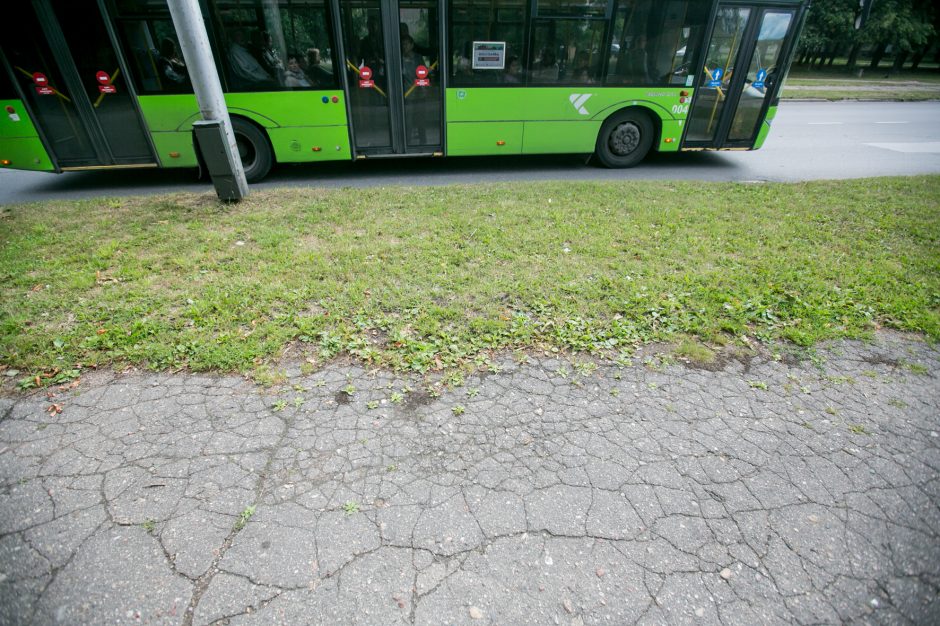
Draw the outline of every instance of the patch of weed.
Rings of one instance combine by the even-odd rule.
[[[249,505],[240,513],[234,525],[234,529],[237,531],[242,529],[248,522],[253,515],[255,511],[256,507],[253,505]]]

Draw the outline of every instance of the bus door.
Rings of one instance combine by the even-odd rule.
[[[358,157],[390,155],[426,155],[443,153],[442,87],[440,61],[441,22],[438,0],[338,0],[350,112],[352,144]]]
[[[24,1],[16,19],[5,19],[0,26],[0,41],[7,66],[16,78],[29,110],[60,170],[129,166],[157,166],[153,150],[137,109],[135,98],[108,27],[95,0],[34,0],[31,7]]]
[[[775,102],[799,20],[796,8],[718,4],[702,68],[698,77],[686,127],[683,149],[753,149],[769,106]]]

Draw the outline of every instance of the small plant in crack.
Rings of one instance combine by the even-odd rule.
[[[272,409],[275,411],[281,411],[285,409],[288,405],[287,400],[281,399],[272,404]]]
[[[583,362],[576,362],[573,367],[580,376],[585,377],[591,375],[597,368],[597,364],[589,361]]]
[[[766,382],[753,380],[747,382],[751,388],[763,390],[768,390],[768,386]]]
[[[386,469],[386,472],[393,472],[397,470],[397,466],[393,464],[389,464],[385,469]]]
[[[900,361],[900,365],[912,373],[918,375],[926,375],[929,373],[929,369],[924,365],[920,363],[911,362],[903,359]]]
[[[617,388],[611,388],[609,394],[614,397],[618,397],[620,394],[620,390]]]
[[[367,402],[366,407],[367,405],[367,409],[372,410],[376,409],[379,407],[379,403],[376,399],[371,401]]]
[[[467,397],[471,399],[475,398],[479,393],[480,392],[479,388],[469,388],[466,393]]]
[[[403,402],[404,398],[403,394],[398,392],[392,392],[390,399],[391,402],[397,404]]]
[[[909,407],[908,403],[903,400],[897,398],[893,398],[888,401],[888,404],[894,407],[902,409]]]
[[[293,401],[294,407],[299,409],[304,403],[304,399],[302,397],[298,396],[296,397],[295,397]]]
[[[321,379],[317,379],[312,382],[313,386],[316,387],[322,387],[325,385],[325,381]]]
[[[343,504],[342,509],[346,515],[352,515],[360,511],[360,506],[357,502],[353,501],[348,501]]]
[[[356,392],[356,387],[350,383],[343,387],[341,391],[347,395],[347,396],[352,397]]]
[[[235,523],[234,528],[237,531],[242,529],[247,523],[253,515],[255,511],[255,506],[253,505],[248,506],[240,513],[238,518]]]
[[[864,426],[860,424],[851,424],[849,427],[850,432],[854,434],[863,435],[870,435],[870,433],[866,430]]]
[[[152,519],[147,519],[142,525],[142,527],[147,533],[152,535],[154,533],[156,526],[156,521]]]
[[[465,413],[465,408],[463,405],[457,404],[452,407],[452,412],[455,416],[459,416]]]
[[[615,365],[622,368],[632,367],[633,363],[630,352],[622,351],[617,356],[614,360]]]
[[[562,378],[563,378],[567,379],[569,375],[569,371],[564,365],[560,366],[556,369],[556,374],[557,374]]]

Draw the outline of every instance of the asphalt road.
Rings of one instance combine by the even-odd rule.
[[[905,103],[867,102],[784,102],[765,148],[755,152],[695,153],[653,155],[642,165],[630,170],[607,170],[586,164],[583,156],[571,155],[429,159],[397,159],[278,167],[259,187],[322,186],[326,187],[466,183],[524,180],[621,180],[625,179],[729,181],[791,181],[934,173],[940,173],[940,102]],[[56,199],[208,190],[209,183],[197,181],[192,170],[159,170],[74,172],[62,175],[0,170],[0,204]]]
[[[937,468],[940,457],[940,349],[896,334],[881,333],[870,343],[845,342],[820,348],[813,359],[730,358],[707,371],[682,365],[578,368],[575,361],[534,358],[524,365],[505,355],[492,370],[429,395],[420,376],[401,376],[335,361],[309,376],[285,362],[285,384],[264,390],[236,376],[99,372],[82,377],[76,389],[0,398],[0,624],[134,624],[263,626],[309,624],[418,625],[568,625],[940,624],[940,516]]]

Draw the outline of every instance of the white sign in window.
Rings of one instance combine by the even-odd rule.
[[[474,41],[473,47],[472,69],[505,69],[505,64],[506,42]]]

